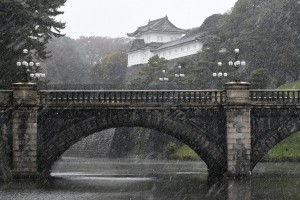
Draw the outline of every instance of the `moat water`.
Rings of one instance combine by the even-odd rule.
[[[145,160],[138,160],[134,159],[130,160],[73,158],[64,158],[56,163],[52,170],[52,177],[49,181],[41,182],[15,182],[0,185],[0,199],[7,200],[88,200],[96,199],[111,200],[151,200],[155,199],[170,200],[208,199],[233,200],[254,200],[268,199],[272,200],[277,199],[295,200],[300,199],[300,163],[259,163],[254,170],[252,178],[237,180],[229,179],[212,182],[207,182],[207,170],[206,166],[203,162],[179,161]]]

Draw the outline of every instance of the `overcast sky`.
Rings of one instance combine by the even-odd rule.
[[[207,17],[213,14],[220,13],[224,13],[232,8],[237,1],[238,0],[67,0],[65,6],[59,9],[66,12],[57,19],[66,22],[66,27],[63,31],[68,37],[77,38],[80,36],[98,36],[121,37],[126,37],[127,33],[135,31],[138,26],[142,26],[147,24],[149,20],[161,18],[167,15],[170,21],[176,26],[180,28],[187,29],[200,26]]]

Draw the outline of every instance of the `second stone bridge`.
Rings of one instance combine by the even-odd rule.
[[[116,91],[38,91],[35,84],[25,83],[15,84],[13,91],[1,91],[1,129],[4,134],[10,160],[16,177],[24,178],[29,177],[44,177],[49,175],[53,164],[66,150],[81,139],[101,130],[117,127],[142,127],[156,130],[174,137],[191,147],[203,160],[207,165],[209,174],[215,176],[250,176],[252,170],[262,157],[276,144],[300,129],[300,91],[292,90],[249,90],[249,83],[241,82],[226,83],[226,89],[222,91],[179,90],[175,91],[166,90],[162,91],[137,90],[129,91],[122,90]]]

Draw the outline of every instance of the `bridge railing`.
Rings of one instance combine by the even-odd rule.
[[[280,90],[276,89],[278,90],[250,90],[250,100],[257,103],[262,103],[279,104],[283,104],[300,103],[300,90]]]
[[[147,103],[151,104],[158,103],[182,103],[213,104],[211,103],[219,104],[225,101],[225,96],[226,96],[224,91],[216,90],[206,91],[208,90],[122,90],[100,91],[91,91],[85,90],[81,91],[69,90],[70,91],[62,90],[64,91],[55,90],[51,91],[45,90],[39,92],[40,100],[40,104],[48,104],[52,105],[59,104],[100,104],[135,103]]]

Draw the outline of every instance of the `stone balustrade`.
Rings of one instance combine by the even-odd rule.
[[[215,104],[221,104],[225,99],[225,92],[217,90],[151,90],[113,90],[109,91],[39,91],[41,105],[48,104],[52,105],[59,104],[96,104],[98,103],[102,104],[141,103],[145,104],[162,103],[180,103]]]
[[[212,104],[224,104],[227,100],[226,91],[216,90],[100,90],[102,91],[92,90],[40,90],[38,94],[40,105],[55,104],[97,104],[97,103],[101,104],[126,103],[183,103]],[[300,90],[277,90],[249,90],[249,99],[252,105],[273,105],[300,104]],[[0,106],[11,106],[12,102],[13,92],[10,90],[0,90]]]
[[[250,100],[255,104],[274,104],[278,105],[287,104],[299,104],[300,102],[300,90],[290,90],[292,89],[286,90],[281,90],[275,89],[277,90],[250,90]]]

